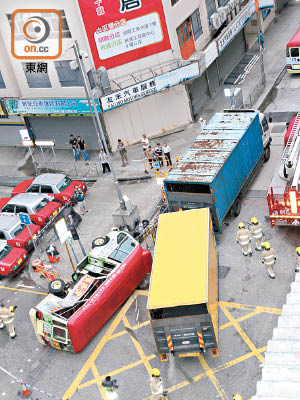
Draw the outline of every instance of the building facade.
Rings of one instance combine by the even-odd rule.
[[[84,136],[88,149],[97,149],[99,144],[87,100],[80,71],[74,64],[75,55],[72,47],[76,39],[84,55],[82,59],[95,97],[99,102],[99,111],[105,127],[107,140],[113,151],[119,137],[129,145],[140,141],[143,133],[152,138],[173,130],[179,130],[197,118],[207,101],[216,95],[225,79],[251,44],[251,38],[256,40],[257,28],[254,0],[240,2],[239,0],[120,0],[113,2],[109,0],[55,0],[40,2],[36,0],[27,0],[26,9],[35,9],[34,15],[26,13],[21,0],[15,0],[13,6],[7,2],[1,4],[0,23],[0,96],[4,109],[2,117],[8,124],[0,124],[0,145],[21,145],[21,139],[18,135],[18,130],[25,122],[34,139],[55,139],[58,148],[69,147],[69,134]],[[38,33],[41,18],[45,18],[49,26],[48,37],[50,45],[55,44],[56,36],[61,32],[61,54],[55,59],[17,58],[12,54],[12,41],[17,52],[22,46],[30,50]],[[267,7],[267,15],[263,20],[263,29],[273,20],[276,7]]]

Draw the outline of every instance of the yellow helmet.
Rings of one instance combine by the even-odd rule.
[[[245,228],[245,224],[243,222],[239,222],[238,226],[240,229]]]
[[[297,247],[296,250],[297,253],[300,254],[300,247]]]
[[[270,243],[268,242],[264,242],[264,244],[263,245],[265,249],[270,249]]]
[[[251,223],[254,224],[258,224],[258,221],[256,217],[252,217],[251,219]]]
[[[156,377],[160,376],[160,370],[157,368],[153,368],[151,372],[152,374],[152,376],[158,376]]]
[[[239,394],[237,394],[233,396],[233,400],[242,400],[242,396]]]

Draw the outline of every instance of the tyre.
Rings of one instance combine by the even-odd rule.
[[[106,245],[109,241],[109,238],[106,236],[102,236],[104,237],[99,237],[94,239],[92,242],[92,248],[98,247]]]
[[[65,282],[61,279],[55,279],[49,283],[48,288],[49,293],[57,295],[64,293],[66,286]]]
[[[269,146],[265,148],[264,153],[264,162],[267,162],[270,158],[270,146]]]
[[[241,201],[239,197],[238,196],[234,203],[232,211],[233,216],[236,217],[240,214],[241,208]]]

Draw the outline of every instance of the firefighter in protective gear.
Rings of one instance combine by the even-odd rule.
[[[264,242],[264,246],[265,250],[263,250],[261,257],[261,262],[265,264],[270,277],[270,278],[275,279],[275,276],[273,268],[275,263],[276,258],[276,254],[273,248],[270,247],[270,243],[268,242]]]
[[[233,396],[233,400],[242,400],[242,396],[239,394],[237,394]]]
[[[300,272],[300,247],[298,247],[296,248],[297,256],[297,261],[295,270],[296,274],[298,272]]]
[[[262,243],[263,232],[263,228],[261,223],[259,223],[256,217],[252,217],[251,220],[252,225],[250,228],[250,232],[255,241],[256,245],[256,250],[261,251],[262,249],[263,241]]]
[[[249,255],[252,256],[252,251],[250,241],[251,243],[251,237],[250,232],[249,230],[245,228],[245,226],[243,222],[240,222],[238,225],[239,229],[237,232],[236,238],[237,244],[238,242],[241,246],[244,257],[245,256]]]
[[[5,304],[1,304],[0,311],[0,329],[2,329],[6,326],[9,332],[11,339],[13,339],[17,336],[16,335],[13,322],[14,320],[14,314],[13,312],[15,307],[11,309],[11,310],[5,307]]]
[[[150,378],[150,386],[152,394],[152,400],[160,400],[163,393],[163,387],[162,380],[160,374],[160,370],[156,368],[155,368],[150,372],[152,372],[152,376]]]

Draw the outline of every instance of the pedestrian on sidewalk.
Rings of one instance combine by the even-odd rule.
[[[145,159],[146,158],[150,166],[150,169],[153,169],[153,150],[150,144],[146,150],[144,150]]]
[[[255,241],[256,245],[255,251],[256,250],[261,251],[262,249],[263,241],[262,243],[263,233],[263,228],[261,223],[259,223],[256,217],[252,217],[251,220],[252,225],[250,228],[250,232]]]
[[[86,208],[85,200],[84,198],[84,194],[80,187],[77,185],[75,185],[75,189],[74,194],[75,198],[78,202],[79,207],[83,216],[84,213],[86,213],[89,211]]]
[[[86,162],[86,164],[89,160],[90,162],[90,158],[88,154],[86,145],[85,140],[78,136],[77,138],[78,148],[81,152],[83,155]]]
[[[162,167],[164,165],[163,162],[163,151],[161,146],[160,143],[157,143],[157,145],[154,150],[156,157],[159,162],[160,167]]]
[[[298,247],[296,248],[297,256],[297,261],[296,265],[295,272],[298,273],[300,272],[300,247]]]
[[[264,246],[265,250],[263,250],[261,258],[262,264],[263,262],[266,266],[268,272],[271,279],[275,279],[275,275],[273,267],[274,267],[275,262],[276,258],[276,254],[274,249],[270,247],[270,243],[268,242],[264,242]]]
[[[17,336],[15,332],[14,323],[13,325],[14,319],[14,311],[16,308],[16,306],[7,308],[6,307],[4,303],[2,303],[0,309],[0,329],[2,329],[6,326],[9,332],[11,339],[13,339]]]
[[[251,242],[251,237],[250,232],[249,230],[245,228],[245,224],[242,222],[241,221],[238,225],[239,229],[237,232],[236,238],[236,242],[239,243],[242,249],[243,255],[246,256],[249,254],[251,257],[252,255]]]
[[[201,117],[200,116],[199,122],[201,129],[201,133],[206,126],[207,124],[207,121]]]
[[[144,152],[148,149],[149,145],[149,140],[145,134],[143,135],[142,136],[142,140],[143,152]]]
[[[75,161],[78,161],[80,158],[78,147],[77,139],[75,138],[73,134],[71,134],[70,137],[69,143],[71,146],[73,153]]]
[[[260,47],[260,50],[263,51],[264,51],[264,37],[262,31],[259,31],[258,38],[258,43]]]
[[[172,166],[171,155],[170,153],[171,151],[170,145],[169,147],[167,144],[168,143],[164,143],[162,148],[164,155],[165,156],[167,160],[167,164],[168,166]]]
[[[126,149],[125,145],[121,139],[118,139],[117,150],[119,151],[121,158],[122,162],[121,166],[124,167],[127,165],[129,165],[127,153],[127,149]]]
[[[109,164],[109,160],[107,155],[102,148],[101,150],[100,148],[99,155],[99,161],[101,162],[103,171],[103,174],[105,174],[106,168],[109,173],[111,172]]]
[[[152,374],[150,378],[150,387],[152,395],[152,400],[160,400],[163,393],[163,385],[162,380],[160,374],[160,370],[156,368],[153,368],[151,372]]]

